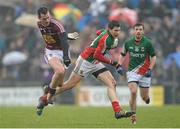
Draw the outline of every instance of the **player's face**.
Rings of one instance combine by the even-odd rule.
[[[43,26],[48,26],[50,23],[50,16],[49,12],[46,14],[41,14],[39,18],[39,19]]]
[[[109,31],[114,38],[117,38],[119,35],[120,31],[120,27],[114,27],[114,28],[109,30]]]
[[[144,31],[143,26],[136,26],[134,29],[134,34],[137,39],[141,39],[144,34]]]

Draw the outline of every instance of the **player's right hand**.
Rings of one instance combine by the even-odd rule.
[[[118,62],[116,61],[111,60],[110,64],[116,68],[117,68],[118,64]]]
[[[67,68],[68,68],[71,63],[71,60],[69,58],[65,58],[64,57],[63,62]]]
[[[152,73],[152,70],[150,69],[148,69],[146,73],[143,75],[146,77],[151,77]]]
[[[125,71],[123,67],[122,68],[122,64],[121,66],[117,61],[112,61],[112,59],[110,64],[115,67],[117,72],[121,75],[124,75],[124,71]]]

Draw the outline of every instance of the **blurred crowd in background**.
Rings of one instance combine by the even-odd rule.
[[[35,15],[38,8],[43,5],[48,7],[53,15],[64,24],[67,32],[71,32],[78,31],[81,37],[75,41],[70,41],[71,56],[74,63],[81,51],[90,44],[92,40],[96,37],[96,30],[106,27],[109,20],[118,20],[121,24],[121,33],[119,37],[119,47],[111,51],[112,58],[117,59],[120,53],[123,41],[132,35],[132,27],[135,23],[140,22],[144,24],[145,28],[145,35],[149,37],[155,47],[157,56],[157,63],[155,68],[153,71],[153,76],[152,83],[155,85],[173,85],[176,89],[180,89],[180,35],[180,0],[40,0],[33,1],[35,0],[7,0],[7,2],[0,0],[0,55],[0,86],[12,86],[25,85],[36,86],[44,83],[48,83],[52,74],[52,72],[48,65],[44,61],[43,55],[44,45],[43,40],[36,26],[25,25],[17,24],[15,21],[25,13]],[[111,71],[119,84],[126,84],[126,77],[120,77],[112,67],[107,66]],[[89,77],[81,83],[85,85],[99,85],[99,83],[94,80],[92,81],[93,77]],[[70,68],[67,72],[66,79],[72,70],[74,65],[72,64]]]

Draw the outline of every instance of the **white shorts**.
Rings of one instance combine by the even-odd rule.
[[[101,72],[107,71],[106,67],[101,63],[94,64],[87,61],[80,56],[79,56],[76,62],[76,65],[74,69],[74,72],[79,75],[83,77],[87,77],[89,74],[93,74],[96,78],[98,75],[98,74],[103,73]]]
[[[61,50],[54,50],[46,49],[45,47],[45,53],[44,57],[47,64],[51,58],[56,57],[62,62],[63,62],[63,51]]]
[[[131,82],[138,82],[138,85],[141,87],[145,88],[149,88],[151,84],[151,77],[145,77],[142,75],[138,74],[134,72],[127,72],[127,77],[128,83]]]

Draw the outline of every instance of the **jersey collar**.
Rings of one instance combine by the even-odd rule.
[[[134,35],[133,38],[134,44],[138,45],[141,44],[141,43],[144,39],[144,35],[139,42],[136,42],[135,37]]]
[[[107,31],[108,35],[112,38],[114,39],[114,38],[109,31],[108,29]]]

